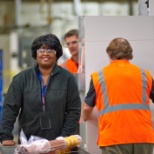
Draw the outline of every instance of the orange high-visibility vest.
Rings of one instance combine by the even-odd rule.
[[[138,143],[154,143],[154,134],[152,126],[152,118],[149,107],[150,101],[149,97],[152,86],[152,78],[149,72],[145,71],[134,65],[129,63],[129,61],[125,60],[116,60],[109,65],[104,68],[99,72],[92,73],[92,79],[93,83],[96,93],[96,98],[95,103],[97,108],[99,112],[98,127],[98,140],[97,142],[98,146],[104,146],[121,144]]]
[[[61,66],[69,71],[73,74],[77,73],[78,72],[78,68],[76,63],[70,58],[69,59],[64,62],[64,63],[59,66]]]

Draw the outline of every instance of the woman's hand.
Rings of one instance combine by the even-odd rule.
[[[16,143],[12,140],[5,140],[2,142],[2,146],[14,146]]]

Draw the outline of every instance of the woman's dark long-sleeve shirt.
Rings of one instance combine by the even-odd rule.
[[[0,141],[11,139],[13,139],[12,130],[17,116],[20,110],[19,121],[19,125],[23,130],[28,139],[31,135],[39,136],[50,140],[54,139],[59,136],[68,136],[74,134],[76,130],[78,123],[80,117],[81,103],[77,86],[74,76],[66,70],[56,65],[53,70],[48,83],[45,96],[46,110],[49,114],[51,121],[51,129],[41,130],[40,125],[40,120],[39,115],[42,110],[41,93],[41,89],[40,82],[37,76],[37,71],[36,67],[27,69],[28,70],[23,71],[14,77],[12,83],[11,83],[4,101],[2,117],[2,123],[0,131]]]

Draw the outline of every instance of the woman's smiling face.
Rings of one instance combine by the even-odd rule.
[[[37,63],[39,66],[48,68],[54,66],[57,61],[56,52],[54,49],[49,49],[46,45],[42,45],[37,51],[37,53],[36,57]]]

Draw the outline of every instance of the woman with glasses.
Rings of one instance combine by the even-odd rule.
[[[51,34],[47,34],[39,37],[34,40],[31,47],[32,56],[36,61],[36,66],[27,69],[14,76],[7,93],[4,101],[2,117],[2,123],[0,131],[0,140],[3,146],[11,146],[15,145],[13,138],[12,132],[13,128],[16,118],[19,113],[19,124],[21,130],[22,128],[28,140],[31,135],[38,136],[50,140],[56,139],[56,138],[61,136],[64,137],[69,136],[75,134],[80,116],[81,103],[77,86],[73,75],[61,67],[57,65],[57,61],[62,54],[62,47],[59,40],[55,35]]]

